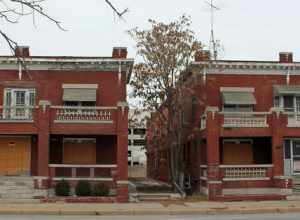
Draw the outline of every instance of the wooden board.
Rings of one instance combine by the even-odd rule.
[[[64,143],[63,156],[63,163],[66,164],[96,164],[96,143]]]
[[[237,165],[253,164],[253,149],[251,144],[249,143],[236,144],[234,143],[224,143],[223,150],[223,164],[228,165]]]
[[[31,149],[31,138],[29,137],[1,137],[0,140],[0,175],[14,175],[29,174],[30,172]]]

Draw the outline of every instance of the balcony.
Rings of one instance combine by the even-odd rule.
[[[11,107],[1,106],[0,109],[0,122],[23,122],[33,122],[34,118],[35,107],[33,106],[15,106]]]
[[[267,116],[271,113],[265,112],[221,112],[219,113],[224,115],[224,119],[223,126],[225,128],[264,128],[268,127]]]
[[[54,123],[93,123],[112,124],[114,120],[113,121],[113,116],[114,112],[118,109],[115,107],[80,107],[58,106],[51,106],[51,108],[54,112]]]
[[[287,116],[288,122],[287,127],[293,127],[297,128],[300,127],[300,112],[285,112],[285,113]]]

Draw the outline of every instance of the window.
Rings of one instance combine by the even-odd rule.
[[[274,97],[274,107],[280,107],[280,98],[281,97],[278,96]]]
[[[225,104],[223,107],[223,111],[226,112],[252,112],[253,110],[253,105],[231,105]]]
[[[137,128],[139,129],[134,129],[133,132],[133,134],[138,135],[142,135],[146,134],[146,129],[142,128]]]
[[[76,107],[74,106],[83,107],[81,106],[91,107],[96,106],[96,102],[90,101],[65,101],[64,104],[66,106],[72,106]]]
[[[33,107],[35,104],[35,89],[10,88],[6,88],[4,91],[4,103],[5,109],[3,117],[7,119],[30,119],[32,116],[32,109],[28,107]]]
[[[128,157],[131,157],[132,156],[132,152],[130,151],[128,151]]]
[[[137,139],[133,140],[133,145],[136,146],[145,146],[146,144],[146,140],[144,139]]]
[[[128,145],[130,146],[132,144],[131,140],[128,140]]]
[[[131,129],[129,127],[128,132],[128,134],[131,134]]]
[[[283,108],[285,112],[300,112],[300,96],[290,95],[286,95],[282,96],[278,96],[274,97],[274,107],[279,107]]]
[[[294,96],[283,96],[283,103],[284,111],[291,112],[295,111],[294,110]]]

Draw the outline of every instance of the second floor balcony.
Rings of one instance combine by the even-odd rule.
[[[268,112],[220,112],[220,114],[224,116],[223,125],[223,127],[228,128],[232,127],[233,128],[264,128],[269,126],[267,118],[270,113]]]
[[[114,121],[114,113],[117,109],[117,107],[80,107],[60,106],[51,106],[52,113],[53,115],[54,123],[113,123]]]
[[[78,106],[74,107],[68,106],[55,106],[47,105],[27,106],[11,106],[10,107],[0,106],[0,133],[10,134],[19,133],[26,133],[35,134],[39,131],[42,122],[43,125],[48,124],[49,132],[53,133],[77,134],[115,134],[117,131],[117,127],[118,117],[123,117],[123,114],[118,114],[118,111],[122,112],[122,108],[115,106],[110,107],[106,106],[98,106],[90,107]]]

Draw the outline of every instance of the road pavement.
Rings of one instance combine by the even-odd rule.
[[[66,216],[44,215],[0,215],[0,220],[80,220],[84,219],[85,220],[156,220],[154,219],[161,220],[299,220],[300,213],[286,213],[284,214],[262,214],[240,215],[199,215],[177,216],[146,216],[83,216]]]

